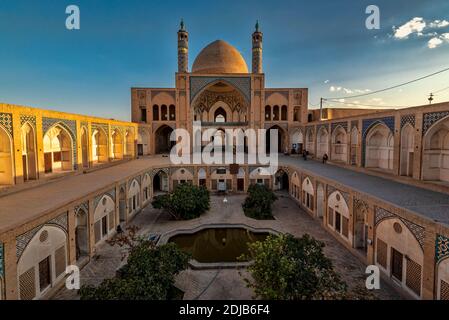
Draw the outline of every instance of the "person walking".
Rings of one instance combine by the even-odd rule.
[[[304,162],[305,161],[307,160],[307,152],[304,148],[303,152],[302,156],[303,155]]]
[[[323,156],[322,160],[323,164],[327,164],[326,163],[328,159],[328,156],[326,152]]]

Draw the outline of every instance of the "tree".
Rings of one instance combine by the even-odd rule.
[[[254,184],[248,188],[248,195],[244,202],[242,206],[244,211],[245,215],[252,218],[261,220],[266,219],[273,219],[272,211],[272,207],[273,203],[277,200],[277,198],[273,191],[264,185]]]
[[[115,278],[104,280],[98,287],[88,286],[83,286],[79,292],[82,300],[168,300],[173,298],[175,276],[187,267],[190,256],[182,251],[173,243],[160,246],[155,246],[153,242],[146,240],[140,240],[137,245],[131,246],[129,257],[126,265],[119,269]]]
[[[323,253],[323,243],[306,234],[300,238],[295,238],[291,235],[269,235],[265,241],[249,244],[249,254],[241,258],[254,262],[247,268],[253,279],[245,279],[248,286],[254,290],[257,297],[267,300],[300,300],[323,299],[344,299],[347,287],[333,269],[332,262]]]
[[[209,192],[205,187],[201,186],[199,187],[187,183],[178,185],[172,193],[154,197],[152,204],[155,209],[163,209],[168,212],[171,216],[177,220],[187,220],[199,217],[202,214],[210,209],[210,196]]]

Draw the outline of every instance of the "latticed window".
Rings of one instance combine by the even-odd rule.
[[[377,255],[376,260],[378,264],[379,264],[386,269],[387,267],[387,244],[381,240],[379,239],[377,239]]]
[[[440,300],[449,300],[449,283],[448,283],[443,280],[441,280],[440,287]]]
[[[36,268],[32,267],[21,275],[20,275],[19,279],[20,297],[21,300],[31,300],[35,297],[36,293],[35,280],[35,269]]]
[[[65,246],[63,246],[61,247],[55,251],[55,270],[56,278],[58,278],[61,274],[65,272],[66,266],[66,251]]]
[[[407,259],[406,268],[407,268],[406,279],[406,284],[408,288],[409,288],[415,293],[419,296],[420,296],[421,292],[421,265],[410,259]]]

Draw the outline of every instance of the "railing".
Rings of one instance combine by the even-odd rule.
[[[201,125],[205,127],[212,126],[216,127],[223,126],[228,126],[226,127],[233,126],[247,126],[248,124],[248,122],[201,122]]]

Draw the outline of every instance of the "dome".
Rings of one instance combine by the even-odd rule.
[[[221,40],[218,40],[211,43],[200,52],[193,63],[192,72],[197,73],[217,74],[226,73],[249,73],[246,63],[239,51],[234,47],[226,42]]]

